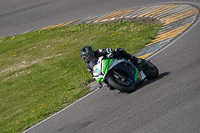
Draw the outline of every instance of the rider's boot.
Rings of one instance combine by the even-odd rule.
[[[143,59],[138,58],[132,55],[131,60],[133,61],[135,66],[139,68],[144,67],[146,64],[147,66],[147,61]]]
[[[146,60],[142,59],[140,59],[139,63],[137,65],[138,68],[142,68],[148,65]]]

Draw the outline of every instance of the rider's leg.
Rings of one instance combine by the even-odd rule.
[[[122,48],[118,48],[113,51],[115,51],[114,56],[115,54],[116,58],[121,58],[119,57],[123,58],[128,59],[134,62],[135,65],[138,66],[142,63],[142,59],[140,59],[128,53],[123,49]]]

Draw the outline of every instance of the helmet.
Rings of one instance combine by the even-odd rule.
[[[90,62],[94,57],[94,51],[92,47],[90,46],[86,46],[82,48],[81,52],[81,56],[86,63]]]

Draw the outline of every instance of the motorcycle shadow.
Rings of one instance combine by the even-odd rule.
[[[145,86],[146,86],[156,81],[161,79],[166,76],[170,74],[170,72],[164,72],[160,74],[159,75],[156,79],[150,80],[145,80],[144,82],[140,83],[137,85],[136,86],[135,90],[131,92],[126,93],[128,92],[118,92],[121,93],[125,93],[129,94],[134,92],[144,87]]]

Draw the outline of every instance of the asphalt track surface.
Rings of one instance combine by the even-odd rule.
[[[196,133],[200,132],[200,81],[199,83],[200,77],[200,44],[200,18],[198,17],[195,23],[185,32],[175,39],[165,48],[162,51],[151,57],[151,61],[159,68],[160,74],[158,78],[152,81],[147,81],[139,86],[137,91],[129,94],[125,94],[109,90],[105,87],[101,88],[79,101],[27,131],[31,133],[85,133],[152,133]],[[0,36],[12,35],[42,28],[51,25],[86,17],[93,16],[113,11],[134,7],[163,3],[185,3],[190,4],[199,9],[200,9],[200,1],[198,0],[173,1],[173,0],[115,0],[103,0],[99,1],[95,0],[84,0],[80,1],[76,0],[61,0],[57,1],[49,0],[34,0],[30,1],[20,0],[2,0],[0,6]]]

